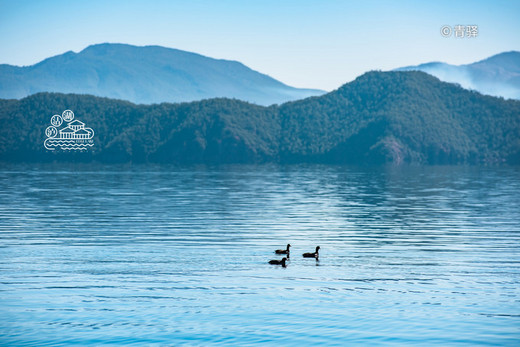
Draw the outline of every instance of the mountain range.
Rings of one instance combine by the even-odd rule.
[[[512,51],[498,54],[483,60],[471,64],[461,65],[452,65],[440,62],[432,62],[414,66],[409,66],[396,69],[398,71],[422,71],[432,75],[443,81],[453,83],[457,83],[464,88],[478,91],[484,94],[513,99],[520,99],[520,52]]]
[[[271,105],[323,94],[322,90],[293,88],[266,75],[253,70],[237,61],[220,60],[185,51],[157,46],[148,46],[140,47],[123,44],[110,44],[106,43],[89,46],[77,54],[71,51],[44,60],[34,65],[22,67],[3,64],[0,68],[0,98],[22,98],[40,92],[53,92],[87,94],[125,100],[140,104],[149,104],[165,102],[185,102],[220,97],[234,98],[262,105]]]
[[[0,157],[2,161],[33,162],[119,162],[202,163],[208,164],[273,162],[278,163],[377,164],[395,163],[434,164],[520,164],[520,101],[487,96],[438,79],[421,71],[393,71],[389,72],[369,72],[327,94],[267,107],[257,105],[234,99],[219,98],[186,103],[170,104],[136,105],[130,102],[86,95],[51,93],[39,93],[17,100],[0,100]],[[67,109],[73,110],[77,117],[95,131],[94,146],[85,152],[47,151],[43,144],[50,117]]]
[[[40,92],[53,92],[86,94],[130,101],[139,104],[149,104],[165,102],[186,102],[221,97],[233,98],[261,105],[279,104],[326,93],[316,89],[299,89],[284,84],[266,75],[253,70],[236,61],[214,59],[190,52],[158,46],[147,46],[141,47],[124,44],[116,44],[104,43],[90,46],[78,53],[69,52],[46,59],[32,66],[21,67],[4,64],[0,66],[0,98],[21,98]],[[478,62],[459,66],[438,62],[434,62],[400,68],[395,71],[422,71],[432,75],[445,82],[456,83],[467,89],[475,90],[488,95],[516,99],[520,99],[520,52],[513,51],[498,54]]]

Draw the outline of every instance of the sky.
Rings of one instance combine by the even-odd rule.
[[[22,66],[31,65],[49,57],[69,51],[78,52],[92,44],[108,42],[138,45],[159,45],[198,53],[214,58],[240,61],[249,67],[295,87],[333,90],[370,70],[385,70],[434,61],[441,61],[456,65],[471,63],[505,51],[520,50],[520,1],[504,0],[395,1],[368,0],[346,1],[308,0],[214,0],[169,1],[113,0],[64,1],[0,0],[0,63]],[[477,26],[478,36],[458,38],[454,36],[455,25]],[[444,37],[441,33],[442,26],[449,26],[452,35]]]

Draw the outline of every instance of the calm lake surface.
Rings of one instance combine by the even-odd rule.
[[[520,345],[520,168],[430,167],[406,167],[358,168],[335,166],[254,166],[198,167],[138,166],[6,165],[0,166],[0,345],[23,345],[54,346],[75,344],[166,345],[248,345],[260,343],[271,345]],[[269,259],[281,259],[273,251],[289,243],[293,246],[287,269],[267,264]],[[301,253],[313,251],[316,245],[321,245],[320,260],[302,258]]]

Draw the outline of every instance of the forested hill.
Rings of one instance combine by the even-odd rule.
[[[127,102],[85,95],[41,93],[19,100],[0,100],[0,158],[4,161],[46,162],[51,161],[66,161],[204,163],[311,162],[345,164],[419,163],[424,164],[520,164],[520,102],[482,95],[439,80],[422,72],[370,72],[326,95],[283,104],[279,106],[263,107],[232,99],[213,99],[196,102],[176,104],[138,105]],[[61,113],[64,109],[72,109],[76,116],[95,130],[94,146],[84,153],[57,151],[52,152],[44,149],[45,130],[52,115]]]

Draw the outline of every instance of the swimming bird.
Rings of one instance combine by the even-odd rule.
[[[282,249],[275,250],[275,253],[278,254],[288,254],[288,255],[290,254],[290,250],[289,250],[291,246],[290,244],[287,244],[286,250],[280,250]]]
[[[274,265],[283,265],[281,266],[285,268],[286,266],[286,260],[288,259],[284,257],[284,258],[281,259],[283,260],[271,260],[270,259],[269,264]]]
[[[303,257],[308,258],[318,258],[319,256],[318,252],[320,248],[320,246],[317,246],[316,249],[317,250],[313,253],[303,253]]]

